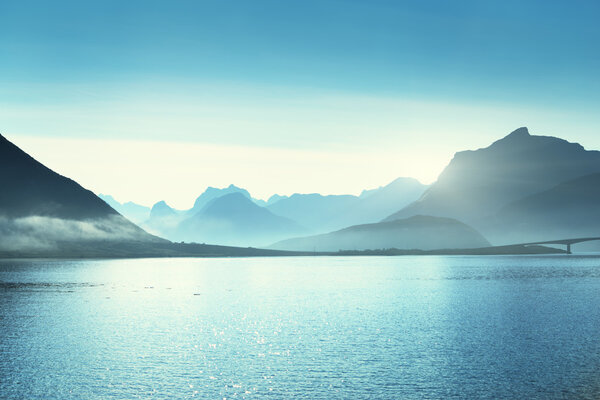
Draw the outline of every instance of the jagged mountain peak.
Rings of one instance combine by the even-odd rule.
[[[251,198],[249,192],[245,189],[238,187],[232,184],[224,188],[207,187],[205,191],[196,199],[191,211],[196,212],[200,210],[213,200],[224,195],[235,193],[240,193],[249,199]]]
[[[527,127],[522,127],[518,128],[506,136],[505,139],[507,138],[524,137],[531,136]]]
[[[150,213],[150,218],[159,217],[169,216],[174,215],[177,213],[163,200],[164,201],[160,201],[153,205],[153,206]]]

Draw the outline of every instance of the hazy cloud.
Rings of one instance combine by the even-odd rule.
[[[32,216],[14,219],[0,216],[0,250],[48,249],[54,247],[58,241],[122,240],[134,240],[140,238],[141,232],[138,228],[131,224],[124,224],[121,216],[111,216],[107,218],[81,221],[77,220],[71,220],[42,216]]]

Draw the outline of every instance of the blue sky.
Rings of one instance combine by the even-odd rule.
[[[276,151],[331,152],[332,160],[345,154],[358,160],[353,179],[320,182],[295,170],[296,190],[284,183],[284,176],[238,182],[264,197],[270,192],[308,191],[351,192],[385,183],[396,176],[412,174],[425,181],[432,181],[457,150],[484,146],[524,124],[534,133],[558,136],[600,149],[600,117],[596,111],[600,105],[600,3],[592,1],[560,2],[538,1],[297,1],[101,1],[5,1],[0,3],[0,131],[16,142],[27,143],[38,158],[54,162],[64,159],[56,168],[93,189],[152,203],[159,194],[140,187],[127,191],[125,183],[111,188],[96,178],[102,166],[88,165],[89,175],[81,174],[67,155],[59,158],[42,139],[71,140],[71,146],[87,146],[85,140],[166,142],[221,146],[228,163],[227,146],[253,147],[257,158],[277,159]],[[390,160],[372,168],[380,171],[381,180],[361,174],[360,151]],[[215,170],[211,176],[197,174],[197,192],[207,185],[228,184]],[[171,202],[193,202],[191,191],[173,194]],[[335,169],[323,159],[322,171]],[[189,168],[205,169],[198,160]],[[284,174],[286,166],[272,166]],[[165,159],[164,169],[173,161]]]
[[[0,15],[3,59],[1,70],[4,82],[127,82],[178,81],[211,82],[218,81],[376,93],[444,97],[452,100],[478,98],[513,101],[515,94],[523,96],[525,101],[546,101],[549,94],[581,101],[591,98],[596,101],[600,55],[598,51],[600,5],[593,1],[561,2],[535,1],[419,1],[409,2],[387,1],[162,1],[42,2],[25,0],[1,2]]]

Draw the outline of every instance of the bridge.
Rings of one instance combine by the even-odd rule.
[[[544,245],[549,244],[566,245],[566,250],[567,254],[572,254],[571,245],[578,243],[590,241],[596,241],[600,240],[600,237],[590,237],[586,238],[582,238],[566,239],[546,241],[526,243],[521,244],[524,246],[533,245]]]

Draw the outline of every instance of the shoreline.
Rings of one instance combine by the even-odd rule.
[[[489,255],[553,255],[568,254],[566,250],[538,245],[513,245],[468,249],[405,250],[393,248],[389,249],[363,250],[341,250],[337,252],[313,252],[272,250],[249,247],[239,247],[199,244],[190,244],[174,243],[164,244],[128,243],[123,247],[104,242],[92,244],[84,247],[76,246],[59,249],[41,249],[37,251],[22,252],[14,251],[0,251],[0,259],[72,259],[76,260],[91,259],[131,259],[154,258],[223,258],[290,257],[339,256],[344,257],[377,256],[416,256],[439,255]]]

